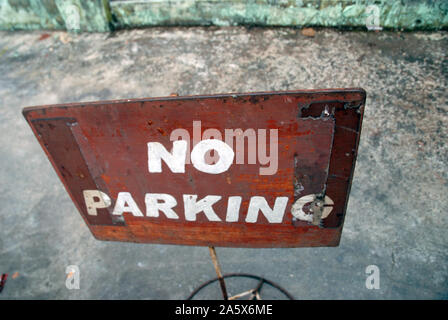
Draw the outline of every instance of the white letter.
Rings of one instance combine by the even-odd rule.
[[[84,190],[83,193],[87,209],[88,214],[91,215],[96,216],[97,214],[97,209],[100,208],[106,208],[110,206],[111,204],[111,200],[108,195],[98,190]],[[95,198],[99,199],[97,200],[99,201],[94,201]]]
[[[131,212],[134,216],[138,216],[143,217],[142,213],[133,199],[130,193],[126,192],[119,192],[118,195],[114,210],[113,211],[113,215],[122,215],[124,211],[125,212]]]
[[[203,136],[202,134],[202,139],[206,140],[207,139],[212,139],[222,140],[222,136],[219,130],[211,128],[204,131]],[[207,164],[211,164],[216,163],[219,159],[219,155],[215,152],[211,151],[210,151],[206,153],[205,157],[205,161]],[[213,156],[212,153],[212,152],[213,152]]]
[[[228,200],[227,212],[226,217],[226,222],[237,222],[239,217],[239,213],[240,207],[242,201],[242,197],[238,196],[230,196]]]
[[[196,221],[196,217],[197,213],[202,212],[206,215],[209,221],[221,221],[221,219],[217,216],[212,207],[213,203],[214,204],[222,198],[221,196],[214,196],[210,195],[197,202],[197,195],[183,195],[184,204],[185,218],[188,221]]]
[[[296,200],[291,209],[291,214],[296,218],[302,221],[313,222],[313,218],[314,214],[311,212],[308,214],[304,212],[303,207],[307,204],[313,202],[317,199],[317,194],[309,194],[311,195],[306,195]],[[324,204],[321,219],[326,219],[332,211],[334,202],[330,197],[326,195],[324,199]]]
[[[157,142],[148,142],[148,166],[149,172],[162,172],[162,165],[161,160],[162,158],[173,173],[185,173],[185,166],[187,146],[187,142],[183,140],[174,141],[172,151],[170,154],[163,145]]]
[[[146,211],[146,216],[151,217],[159,217],[159,210],[163,212],[167,218],[174,219],[179,219],[178,215],[175,212],[172,208],[176,206],[177,202],[175,198],[168,194],[149,194],[149,193],[145,195]],[[164,202],[159,202],[158,200],[162,200]]]
[[[246,222],[253,223],[257,221],[258,216],[258,212],[261,210],[264,215],[270,223],[281,223],[283,219],[284,214],[288,201],[288,197],[277,197],[275,201],[274,207],[275,208],[271,209],[268,204],[264,197],[258,196],[253,196],[250,200],[248,212],[246,218]]]
[[[180,128],[172,131],[170,137],[170,141],[175,141],[179,140],[179,139],[187,142],[187,148],[185,164],[190,164],[190,137],[189,132],[185,129]]]
[[[232,164],[234,157],[234,153],[232,149],[225,143],[219,140],[213,139],[207,139],[199,142],[193,149],[191,155],[191,160],[194,167],[198,170],[206,173],[215,174],[219,174],[228,170],[228,169]],[[205,162],[205,154],[210,150],[216,150],[219,155],[219,159],[217,163],[210,165]]]

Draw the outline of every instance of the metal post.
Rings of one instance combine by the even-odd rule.
[[[220,284],[224,300],[228,300],[228,296],[224,279],[222,275],[221,268],[220,268],[218,260],[215,249],[214,247],[209,247],[210,255]]]

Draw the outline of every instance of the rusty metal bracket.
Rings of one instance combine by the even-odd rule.
[[[224,300],[228,300],[228,296],[226,287],[224,279],[222,275],[221,269],[219,263],[216,253],[216,251],[214,247],[209,247],[210,255],[220,284]]]

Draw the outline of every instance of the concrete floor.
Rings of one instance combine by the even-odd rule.
[[[95,100],[165,96],[176,91],[179,95],[321,88],[364,87],[368,95],[357,164],[341,244],[336,248],[272,249],[217,249],[224,273],[247,272],[265,277],[281,285],[299,299],[448,299],[448,149],[446,145],[448,130],[448,60],[448,36],[446,32],[424,33],[379,33],[318,31],[314,38],[305,37],[296,29],[249,29],[236,28],[157,28],[105,34],[68,35],[60,32],[49,33],[47,39],[43,32],[0,32],[0,243],[0,273],[10,273],[0,299],[184,299],[200,283],[215,276],[207,248],[102,242],[95,240],[79,215],[21,114],[24,106]],[[68,290],[65,285],[66,269],[71,264],[80,268],[80,290]],[[376,264],[380,270],[380,290],[367,290],[365,268]],[[235,293],[249,289],[249,281],[229,282],[230,292]],[[218,286],[204,292],[199,298],[220,298]],[[276,291],[266,290],[263,298],[283,298]]]

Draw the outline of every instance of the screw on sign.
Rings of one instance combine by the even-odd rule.
[[[69,104],[25,108],[23,113],[37,138],[90,230],[97,239],[103,240],[208,246],[247,247],[286,247],[337,246],[340,239],[357,151],[366,94],[362,89],[328,90],[274,92],[138,99]]]

